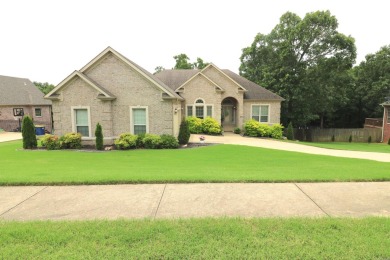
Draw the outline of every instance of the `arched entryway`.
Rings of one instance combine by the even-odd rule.
[[[231,97],[226,97],[228,98],[223,99],[221,105],[221,123],[223,127],[224,131],[233,131],[234,129],[237,125],[237,114],[238,102],[235,98]]]

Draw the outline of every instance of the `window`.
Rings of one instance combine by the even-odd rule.
[[[131,110],[131,132],[134,134],[139,134],[148,133],[148,112],[147,107],[132,107]]]
[[[74,109],[75,117],[75,122],[76,132],[81,134],[81,135],[85,137],[89,137],[89,122],[88,109]]]
[[[212,106],[207,106],[207,117],[212,117]]]
[[[204,106],[196,106],[195,109],[196,117],[199,118],[203,119],[204,117]]]
[[[212,117],[213,115],[213,105],[210,105],[206,104],[204,100],[200,98],[196,99],[194,104],[187,105],[186,108],[187,108],[186,111],[187,111],[186,116],[194,116],[198,118],[203,119],[206,117]]]
[[[267,105],[252,105],[252,119],[253,119],[259,122],[269,122],[269,106]]]
[[[193,107],[191,106],[187,106],[187,116],[193,116]]]
[[[37,117],[41,117],[42,115],[42,113],[41,108],[35,108],[35,116]]]

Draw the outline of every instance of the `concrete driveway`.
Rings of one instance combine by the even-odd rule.
[[[363,159],[379,161],[384,162],[390,162],[390,153],[367,152],[353,151],[340,150],[330,149],[315,147],[297,143],[285,142],[280,141],[271,139],[261,138],[244,137],[240,135],[231,133],[227,132],[229,133],[224,133],[224,136],[210,136],[206,135],[206,142],[213,143],[231,144],[238,145],[242,145],[258,147],[281,150],[313,154],[341,157]],[[199,135],[192,134],[189,142],[199,143]]]
[[[18,132],[0,132],[0,142],[4,142],[16,140],[21,140],[22,138],[22,133]]]
[[[64,220],[152,218],[224,217],[346,217],[385,216],[390,218],[390,182],[364,183],[258,183],[249,184],[237,183],[202,184],[158,184],[82,186],[36,186],[0,187],[0,220],[16,220],[20,221],[37,220]]]

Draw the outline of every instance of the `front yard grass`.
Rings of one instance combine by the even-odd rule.
[[[375,218],[353,219],[348,218],[288,219],[252,219],[220,218],[218,219],[154,220],[85,221],[81,222],[0,222],[0,259],[142,259],[300,259],[390,259],[390,218]]]
[[[300,142],[297,144],[302,144],[312,146],[330,149],[345,150],[357,151],[374,152],[386,153],[390,153],[390,146],[386,143],[360,143],[338,142]]]
[[[390,180],[390,163],[379,162],[367,160],[343,158],[283,151],[253,147],[230,145],[219,145],[189,149],[167,150],[141,150],[97,152],[66,150],[57,151],[35,150],[21,150],[21,141],[0,143],[0,185],[48,185],[138,183],[174,183],[181,182],[185,183],[220,182],[308,182],[331,181],[379,181]]]

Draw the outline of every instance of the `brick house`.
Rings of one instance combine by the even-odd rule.
[[[55,127],[55,134],[61,135],[70,132],[82,132],[84,142],[94,141],[93,132],[98,121],[102,126],[106,143],[111,143],[120,133],[129,132],[135,134],[142,133],[167,134],[178,135],[180,123],[185,116],[196,116],[200,118],[210,117],[214,118],[223,125],[225,131],[231,131],[235,127],[242,127],[243,123],[251,118],[271,125],[280,122],[280,105],[283,98],[228,70],[222,70],[212,64],[201,70],[165,70],[154,76],[110,47],[101,53],[81,69],[72,73],[50,92],[45,97],[53,102],[53,115]]]
[[[390,138],[390,100],[387,101],[381,104],[383,106],[384,110],[383,119],[382,138],[382,142],[388,142],[388,141]]]
[[[44,95],[29,79],[5,76],[0,76],[0,127],[6,131],[18,131],[24,114],[33,118],[34,124],[45,126],[45,129],[50,132],[52,130],[51,111],[51,101],[43,98]]]

